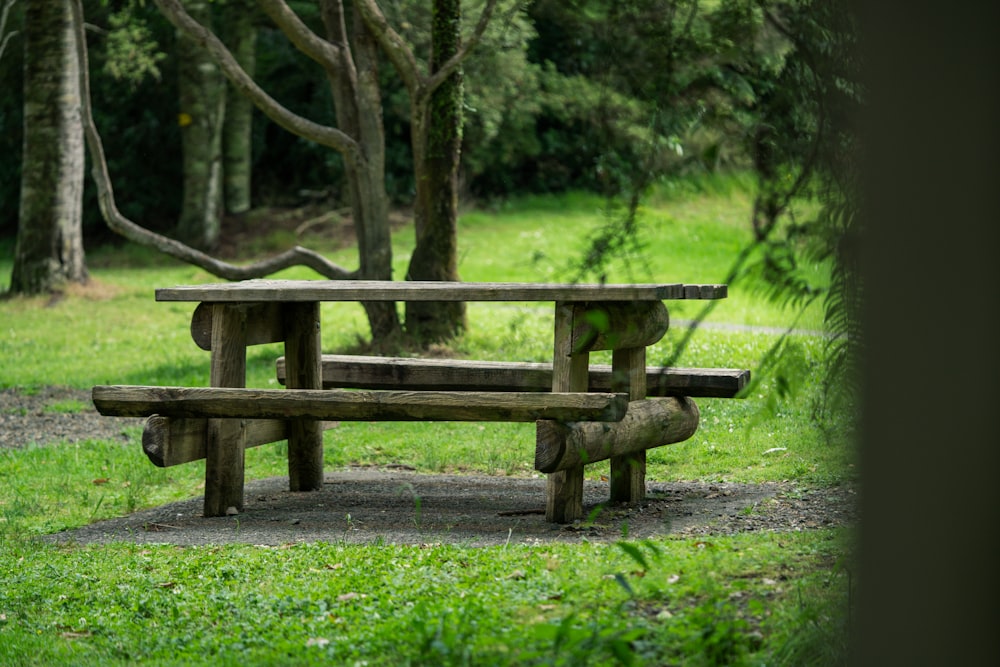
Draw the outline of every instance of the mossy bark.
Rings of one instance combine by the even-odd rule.
[[[414,159],[416,171],[416,199],[415,214],[416,246],[410,261],[407,280],[459,281],[457,266],[458,168],[460,160],[463,118],[462,114],[463,88],[462,73],[459,69],[430,94],[425,105],[416,104],[418,121],[414,123]],[[437,342],[454,337],[465,329],[465,304],[453,302],[408,302],[406,306],[406,327],[409,334],[423,342]],[[433,10],[431,73],[435,72],[460,50],[461,43],[461,0],[435,0]]]
[[[24,46],[25,54],[24,101],[24,135],[18,233],[10,288],[12,293],[37,294],[58,289],[67,282],[86,282],[88,277],[82,239],[82,200],[84,169],[84,153],[78,59],[70,6],[67,0],[30,0],[25,7]]]

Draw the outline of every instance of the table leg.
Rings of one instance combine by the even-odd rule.
[[[204,516],[211,517],[237,513],[243,510],[244,500],[244,454],[245,436],[244,421],[239,419],[209,419],[207,424],[206,443],[206,470]],[[238,305],[213,304],[210,384],[214,387],[244,387],[246,380],[246,311]]]
[[[587,391],[589,382],[589,352],[572,353],[574,305],[566,303],[557,303],[555,310],[555,324],[552,392]],[[558,523],[567,523],[583,517],[583,496],[584,468],[582,465],[547,475],[546,521]]]
[[[290,303],[284,305],[285,338],[286,386],[291,389],[322,389],[320,308],[318,302]],[[291,491],[311,491],[321,489],[323,484],[323,433],[322,422],[315,420],[294,419],[289,421],[288,452],[289,487]]]
[[[642,501],[645,497],[645,484],[646,452],[643,450],[626,455],[611,457],[610,462],[610,501],[631,503]],[[620,349],[612,352],[613,391],[627,393],[631,401],[644,399],[646,392],[646,347]]]

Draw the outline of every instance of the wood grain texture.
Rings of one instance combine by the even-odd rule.
[[[695,433],[701,416],[694,401],[685,397],[660,397],[632,402],[624,419],[614,423],[575,423],[539,422],[536,439],[535,470],[548,473],[575,468],[614,457],[625,457],[639,453],[651,448],[684,441]]]
[[[645,498],[646,447],[633,445],[642,445],[637,428],[635,433],[622,433],[619,444],[628,444],[628,448],[620,446],[613,447],[610,463],[610,500],[614,502],[637,503]],[[616,349],[612,354],[613,381],[616,391],[629,393],[630,401],[630,412],[639,413],[639,401],[646,396],[645,375],[646,347],[636,347],[629,349]]]
[[[348,355],[322,355],[322,387],[328,388],[440,390],[471,391],[551,391],[553,379],[552,363],[546,363],[409,358]],[[681,368],[646,366],[646,396],[735,397],[749,383],[750,370],[713,368]],[[596,364],[589,367],[587,392],[614,392],[612,365]],[[285,383],[285,362],[282,356],[275,362],[278,382]]]
[[[204,516],[220,516],[241,512],[244,504],[244,467],[245,423],[240,419],[209,419],[206,433],[206,473],[204,507]],[[213,311],[210,380],[213,387],[244,387],[246,379],[246,310],[224,304],[214,304]],[[193,416],[226,416],[206,414]]]
[[[644,284],[616,284],[594,285],[538,283],[476,283],[433,281],[283,280],[249,280],[240,282],[179,286],[157,289],[155,293],[157,301],[250,302],[340,301],[548,301],[555,302],[660,301],[670,299],[717,299],[726,297],[726,285]]]
[[[588,382],[589,351],[573,352],[573,334],[576,324],[574,317],[578,314],[572,303],[557,303],[555,307],[555,319],[553,349],[552,380],[552,392],[585,392]],[[546,494],[546,520],[555,523],[568,523],[583,517],[583,499],[584,465],[580,465],[562,469],[547,475]],[[536,427],[536,434],[547,429],[552,422],[539,421]]]
[[[490,421],[530,422],[540,419],[553,419],[565,421],[616,421],[624,418],[628,405],[627,395],[610,393],[462,392],[403,391],[344,391],[334,390],[166,387],[122,385],[98,385],[92,391],[93,402],[101,414],[123,416],[219,417],[245,419],[309,419],[355,421]]]
[[[284,304],[285,342],[285,353],[287,368],[287,386],[291,389],[322,390],[321,367],[320,316],[319,303],[315,302],[302,303]],[[319,421],[307,419],[294,419],[289,421],[288,454],[289,488],[292,492],[318,490],[323,486],[323,432]]]
[[[168,417],[154,414],[146,420],[142,436],[142,446],[144,452],[153,464],[159,467],[169,467],[199,460],[206,459],[206,447],[208,420],[203,418]],[[287,439],[287,423],[283,420],[247,420],[245,427],[245,437],[244,448],[251,448]],[[324,428],[333,428],[338,422],[321,422]]]
[[[246,342],[247,346],[280,342],[284,339],[283,309],[281,303],[253,303],[239,305],[246,312]],[[196,308],[193,314],[190,328],[193,340],[199,348],[208,351],[212,349],[212,315],[215,303],[201,303]]]

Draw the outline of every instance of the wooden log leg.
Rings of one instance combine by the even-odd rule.
[[[285,330],[286,386],[290,389],[322,389],[320,311],[318,302],[290,303],[285,305]],[[321,421],[305,419],[293,419],[289,421],[288,454],[289,486],[291,491],[310,491],[321,490],[323,483],[323,426]]]
[[[204,516],[212,517],[238,513],[244,509],[244,422],[240,419],[209,419],[206,431],[206,468]],[[244,387],[246,379],[246,312],[238,306],[213,304],[212,344],[210,382],[213,387]]]
[[[610,501],[632,503],[642,501],[645,497],[646,452],[643,450],[625,455],[612,457],[610,463]],[[628,393],[630,400],[643,400],[646,392],[646,347],[638,347],[612,351],[612,364],[613,390]]]
[[[557,303],[555,311],[555,328],[552,390],[555,392],[588,391],[589,352],[574,353],[572,348],[574,307],[570,304]],[[549,474],[547,478],[546,520],[555,523],[568,523],[583,517],[583,496],[584,466],[580,465],[572,468]]]

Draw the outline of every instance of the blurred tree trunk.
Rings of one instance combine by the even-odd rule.
[[[223,162],[225,211],[238,215],[250,210],[252,201],[251,175],[252,161],[252,133],[253,103],[232,85],[228,83],[223,131]],[[251,0],[228,0],[223,8],[223,38],[236,60],[251,78],[255,75],[257,34],[256,19],[256,3]]]
[[[11,293],[38,294],[58,289],[67,282],[86,282],[88,278],[82,238],[82,198],[84,171],[84,146],[80,110],[81,98],[75,33],[69,0],[28,0],[25,7],[24,135],[18,233],[11,282]]]
[[[462,134],[463,77],[461,68],[457,68],[431,92],[427,103],[416,108],[412,136],[416,190],[415,215],[416,246],[412,255],[407,276],[409,280],[458,281],[457,258],[458,172]],[[409,333],[424,342],[438,342],[454,337],[465,329],[465,304],[458,302],[408,302],[406,306],[406,326]],[[433,6],[430,73],[438,72],[442,65],[458,54],[461,43],[461,0],[435,0]]]
[[[345,15],[343,3],[339,0],[319,0],[327,38],[330,43],[351,46],[338,49],[338,66],[327,71],[334,103],[338,129],[355,139],[365,159],[355,162],[344,160],[351,207],[359,248],[359,280],[392,280],[391,232],[388,219],[389,204],[385,186],[385,142],[380,84],[378,78],[378,45],[357,13],[350,19]],[[395,303],[374,302],[364,304],[374,339],[386,343],[398,338],[402,331]],[[347,26],[348,19],[352,21],[350,31]]]
[[[184,33],[180,31],[176,47],[178,55],[179,123],[181,127],[183,160],[183,193],[182,206],[177,228],[177,237],[195,248],[210,249],[217,243],[221,224],[222,194],[222,126],[225,113],[226,85],[219,67],[206,50]],[[184,0],[190,15],[204,25],[211,25],[212,5],[206,0]]]

